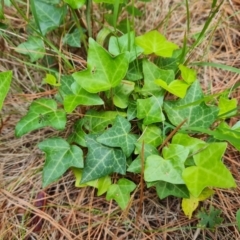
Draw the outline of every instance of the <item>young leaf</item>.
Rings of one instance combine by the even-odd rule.
[[[191,219],[193,213],[196,209],[198,206],[200,201],[203,201],[208,198],[214,194],[214,191],[208,188],[207,188],[202,191],[202,193],[197,197],[193,197],[195,196],[190,195],[190,198],[183,198],[182,201],[182,208],[185,215],[190,219]]]
[[[108,176],[103,177],[92,181],[87,182],[83,184],[80,184],[82,178],[82,174],[83,170],[78,168],[72,168],[72,170],[74,174],[76,179],[75,183],[75,187],[79,187],[80,188],[88,186],[90,186],[98,189],[97,196],[100,196],[106,192],[111,184],[111,178]]]
[[[109,51],[112,55],[116,56],[122,53],[124,53],[128,51],[130,54],[129,62],[131,62],[137,58],[143,51],[140,47],[135,45],[135,33],[133,32],[129,32],[131,33],[124,34],[123,36],[119,37],[112,36],[109,41]]]
[[[178,125],[186,119],[187,119],[183,126],[187,128],[190,127],[197,127],[201,126],[203,128],[207,128],[216,120],[218,112],[218,108],[214,106],[207,106],[204,102],[197,105],[194,105],[183,107],[188,104],[196,101],[203,98],[203,94],[199,82],[195,81],[191,86],[188,91],[184,99],[180,99],[176,101],[166,101],[163,106],[171,123],[176,126]]]
[[[189,149],[181,145],[175,144],[172,143],[167,146],[163,148],[162,153],[163,157],[166,159],[173,160],[180,163],[184,163],[187,158],[189,153]]]
[[[178,46],[175,44],[166,40],[166,38],[157,31],[155,30],[153,31],[151,31],[143,35],[136,38],[136,40],[135,40],[137,45],[144,49],[144,54],[150,54],[154,53],[159,56],[166,57],[171,57],[173,52],[173,50],[178,49]]]
[[[204,228],[202,229],[209,228],[213,231],[216,226],[221,224],[223,220],[224,219],[220,217],[221,212],[222,211],[211,206],[209,212],[206,212],[203,208],[197,215],[197,217],[201,219],[198,225],[199,228]]]
[[[89,106],[94,105],[100,105],[104,104],[103,100],[96,94],[90,93],[83,89],[80,85],[75,82],[76,83],[73,83],[71,87],[72,91],[75,94],[68,95],[64,97],[64,108],[67,113],[70,113],[79,105]]]
[[[166,160],[161,157],[157,155],[150,155],[146,160],[145,168],[144,173],[144,177],[145,181],[150,182],[159,181],[159,180],[175,184],[184,184],[184,182],[182,176],[182,172],[184,168],[184,164],[181,162],[170,160]]]
[[[229,99],[222,96],[221,96],[219,100],[219,105],[218,105],[220,110],[218,116],[223,119],[228,118],[235,115],[237,112],[237,99]]]
[[[98,142],[111,147],[120,147],[126,156],[126,158],[130,156],[134,149],[137,138],[134,134],[130,134],[129,132],[131,129],[131,125],[125,118],[121,116],[117,116],[112,128],[109,129],[102,134],[97,139]]]
[[[87,64],[88,69],[78,72],[77,72],[72,75],[79,85],[87,91],[91,93],[96,93],[101,91],[105,91],[115,87],[120,84],[121,81],[125,75],[127,71],[129,62],[129,56],[128,52],[123,53],[114,58],[112,58],[110,54],[91,38],[89,40],[89,46]]]
[[[32,62],[36,62],[39,59],[43,58],[45,54],[45,48],[44,43],[42,39],[38,37],[31,37],[33,36],[29,37],[27,41],[17,46],[16,51],[17,52],[22,54],[27,55],[30,57],[30,61]]]
[[[7,71],[5,72],[1,72],[0,75],[0,93],[1,91],[0,98],[0,111],[1,111],[5,97],[6,97],[9,90],[12,78],[12,71]]]
[[[154,185],[156,188],[157,194],[160,199],[163,199],[169,196],[174,196],[180,198],[189,198],[189,192],[186,186],[187,185],[179,184],[174,184],[162,181],[157,181]]]
[[[31,131],[39,129],[48,126],[50,126],[57,130],[61,130],[65,129],[66,119],[66,115],[65,111],[57,109],[57,102],[52,99],[45,99],[41,99],[35,100],[30,106],[28,113],[17,123],[15,130],[15,134],[18,138],[19,137]]]
[[[88,153],[86,159],[85,166],[83,170],[83,176],[82,174],[81,184],[106,176],[114,172],[120,173],[121,174],[125,174],[126,170],[126,158],[124,154],[121,149],[107,147],[103,145],[96,141],[97,136],[95,135],[87,135],[86,138],[86,142],[88,149]]]
[[[118,204],[123,211],[127,206],[130,200],[130,193],[136,188],[136,184],[129,180],[124,178],[118,180],[117,184],[112,184],[109,188],[107,192],[106,199],[109,200],[114,199]]]
[[[69,3],[69,6],[73,9],[79,9],[80,8],[85,4],[86,0],[64,0],[64,3],[65,1],[68,5]]]
[[[172,81],[168,86],[166,82],[160,79],[156,79],[154,82],[159,86],[171,93],[177,96],[177,97],[184,98],[186,94],[187,90],[189,86],[188,84],[183,81],[179,80],[176,80]]]
[[[60,86],[61,84],[57,82],[57,80],[55,76],[51,74],[46,74],[46,76],[43,80],[44,82],[53,86]]]
[[[194,197],[198,197],[204,188],[209,187],[214,187],[225,188],[236,187],[236,184],[230,172],[223,163],[221,159],[226,149],[227,145],[226,143],[210,143],[208,147],[193,156],[196,166],[192,166],[185,169],[184,170],[182,175],[185,182],[190,192]]]
[[[38,146],[46,155],[46,159],[43,170],[43,187],[45,187],[55,181],[63,175],[70,167],[83,168],[83,155],[82,150],[78,147],[73,145],[69,145],[64,139],[58,138],[54,138],[50,139],[47,139],[39,143]]]
[[[114,105],[118,107],[123,109],[127,107],[128,105],[129,100],[129,96],[134,89],[135,84],[132,82],[124,80],[118,86],[114,88],[114,92],[113,99]]]
[[[142,89],[141,88],[141,93],[149,95],[153,95],[158,94],[161,92],[163,93],[164,92],[161,87],[158,86],[154,81],[157,79],[162,79],[168,84],[174,80],[175,76],[174,71],[170,70],[165,70],[161,69],[154,64],[147,60],[143,60],[143,67],[144,81],[144,85]]]
[[[181,75],[183,79],[186,83],[190,85],[191,84],[196,80],[196,75],[197,75],[195,70],[189,68],[181,64],[180,63],[179,68],[181,72]]]
[[[164,114],[162,112],[163,98],[163,94],[157,94],[159,95],[154,96],[144,99],[138,99],[137,102],[137,118],[140,119],[144,119],[143,122],[144,125],[148,125],[154,123],[161,122],[165,120]]]
[[[44,1],[38,0],[34,0],[33,3],[35,6],[35,21],[39,23],[39,26],[42,34],[45,35],[50,31],[59,27],[62,21],[66,14],[67,8],[66,4],[61,7],[55,6],[49,3],[45,3]]]

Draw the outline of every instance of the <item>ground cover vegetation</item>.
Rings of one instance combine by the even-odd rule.
[[[235,61],[216,62],[205,59],[217,43],[218,31],[224,27],[223,8],[232,10],[227,12],[228,20],[238,19],[237,3],[221,1],[205,1],[208,8],[198,30],[192,33],[192,22],[194,1],[178,1],[168,4],[165,16],[152,27],[146,26],[148,9],[155,6],[163,11],[165,5],[160,1],[60,1],[34,0],[26,2],[13,1],[3,1],[0,9],[1,25],[2,59],[7,67],[2,67],[0,75],[0,105],[2,109],[1,124],[3,157],[8,156],[7,150],[20,159],[24,150],[33,158],[15,164],[2,160],[2,202],[1,210],[3,226],[1,233],[2,239],[29,239],[33,237],[43,239],[63,238],[72,239],[217,239],[221,236],[237,237],[240,226],[239,204],[237,199],[238,189],[238,167],[240,134],[238,82],[240,72],[238,54]],[[184,15],[181,25],[181,37],[169,39],[168,27],[174,14],[182,11]],[[224,79],[220,78],[220,84],[207,76],[204,68],[227,73]],[[15,119],[12,124],[14,131],[11,136],[4,132],[13,115]],[[9,94],[22,100],[15,102],[15,108],[8,108]],[[230,216],[228,212],[230,207],[226,202],[227,195],[234,196]],[[17,67],[27,76],[25,81],[18,79]],[[19,141],[18,149],[12,150],[8,143]],[[223,56],[231,55],[224,45],[221,49]],[[236,48],[239,44],[239,34],[233,43]],[[197,56],[198,49],[202,50],[201,57]],[[19,196],[24,192],[29,198]],[[14,209],[13,215],[8,212]]]

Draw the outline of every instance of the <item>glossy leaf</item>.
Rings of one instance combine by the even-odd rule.
[[[214,106],[208,106],[203,102],[197,105],[184,106],[188,104],[196,101],[203,98],[203,94],[200,85],[198,81],[195,81],[191,86],[188,91],[184,99],[180,99],[176,101],[165,101],[164,108],[171,123],[176,126],[183,122],[186,118],[187,120],[182,127],[197,127],[201,126],[203,128],[207,128],[216,120],[218,113],[218,108]]]
[[[96,141],[97,136],[95,135],[87,135],[86,138],[86,142],[88,149],[88,153],[86,157],[85,166],[83,170],[83,176],[82,174],[81,184],[84,183],[103,177],[104,177],[114,172],[120,173],[121,174],[125,174],[126,170],[126,158],[122,150],[115,148],[111,148],[103,145]]]
[[[17,123],[15,130],[15,134],[18,138],[19,137],[31,131],[39,129],[48,126],[50,126],[57,130],[61,130],[65,129],[66,119],[66,112],[61,109],[57,109],[57,102],[52,99],[46,99],[42,98],[42,99],[35,100],[30,106],[28,113]]]
[[[184,184],[184,182],[182,178],[182,172],[184,168],[184,164],[181,162],[179,162],[171,160],[166,160],[161,157],[157,155],[150,155],[146,160],[144,175],[144,177],[145,181],[150,182],[159,181],[159,180],[175,184]]]
[[[37,61],[39,59],[43,58],[45,54],[45,48],[44,43],[42,39],[38,37],[36,37],[30,36],[27,41],[17,46],[16,51],[17,52],[22,54],[27,55],[30,57],[30,61],[33,62]]]
[[[132,120],[137,117],[137,106],[136,101],[132,100],[130,101],[129,102],[127,112],[127,118],[129,121]]]
[[[111,178],[108,176],[103,177],[92,181],[87,182],[83,184],[80,184],[82,177],[82,171],[84,170],[76,168],[72,168],[72,170],[74,174],[76,179],[75,182],[75,187],[79,187],[80,188],[88,186],[90,186],[98,189],[97,196],[100,196],[106,192],[108,192],[107,191],[111,184]]]
[[[65,3],[69,4],[69,6],[73,9],[79,9],[80,8],[85,4],[86,0],[64,0]]]
[[[154,30],[136,38],[136,40],[135,40],[137,45],[144,49],[144,54],[150,54],[154,53],[159,56],[166,57],[171,57],[173,53],[173,50],[178,49],[178,46],[175,44],[166,40],[167,39],[156,30]]]
[[[227,145],[226,143],[210,143],[208,147],[193,156],[196,166],[192,166],[184,169],[183,174],[183,178],[190,192],[194,197],[198,197],[204,188],[208,187],[212,187],[227,188],[236,187],[236,184],[230,172],[223,163],[221,159],[226,149]]]
[[[57,82],[57,81],[56,77],[52,74],[46,74],[46,76],[43,80],[44,82],[53,86],[60,86],[61,84]]]
[[[192,218],[192,215],[194,211],[195,211],[198,206],[200,201],[203,201],[208,198],[214,194],[214,191],[210,189],[206,188],[207,189],[204,189],[202,193],[197,197],[190,195],[190,198],[183,198],[182,201],[182,209],[185,215],[190,219]]]
[[[191,69],[181,64],[180,63],[179,68],[181,72],[181,75],[183,79],[187,84],[191,84],[196,80],[197,76],[196,71],[193,69]]]
[[[158,94],[160,95],[150,97],[145,99],[138,99],[137,102],[137,118],[140,119],[144,119],[143,122],[144,125],[148,125],[154,123],[161,122],[165,120],[164,114],[162,112],[163,99],[163,95],[162,94]]]
[[[118,86],[114,88],[114,92],[113,99],[114,105],[122,109],[127,108],[129,100],[129,96],[134,89],[135,84],[132,82],[124,80]]]
[[[120,147],[126,156],[129,157],[133,151],[135,147],[135,144],[137,140],[137,137],[133,134],[129,133],[131,129],[131,125],[125,118],[121,116],[117,116],[112,128],[111,128],[107,130],[100,136],[97,139],[98,142],[111,147]]]
[[[128,52],[123,53],[114,58],[103,48],[91,38],[89,40],[89,45],[87,63],[87,69],[79,72],[77,72],[72,75],[79,85],[87,91],[91,93],[95,93],[108,90],[115,87],[120,84],[121,81],[125,75],[127,71],[128,67],[128,62],[129,56]]]
[[[124,53],[128,51],[130,55],[129,60],[129,62],[131,62],[137,58],[143,51],[140,47],[135,45],[135,36],[134,32],[129,32],[129,33],[122,35],[124,36],[118,37],[112,36],[109,41],[109,51],[112,55],[116,56],[122,53]]]
[[[1,72],[0,75],[0,93],[1,91],[0,98],[0,111],[1,111],[3,104],[4,101],[6,96],[7,96],[8,91],[9,91],[12,78],[12,71],[8,71],[4,72]]]
[[[118,204],[123,211],[126,207],[127,207],[130,200],[130,193],[136,188],[136,184],[129,180],[124,178],[118,180],[117,184],[112,184],[109,188],[107,192],[106,199],[109,200],[114,199]]]
[[[224,119],[233,116],[237,113],[237,99],[229,99],[222,96],[221,98],[220,96],[219,103],[219,110],[220,110],[218,115],[219,117]]]
[[[46,155],[46,159],[43,170],[43,188],[60,178],[70,167],[83,168],[83,155],[82,150],[78,147],[74,145],[69,145],[64,139],[58,138],[54,138],[50,139],[47,139],[39,143],[38,146]]]
[[[103,105],[104,103],[102,99],[96,94],[90,93],[85,90],[80,86],[76,83],[73,83],[71,87],[73,94],[65,96],[64,101],[64,108],[67,113],[71,113],[78,105],[90,106],[93,105]]]

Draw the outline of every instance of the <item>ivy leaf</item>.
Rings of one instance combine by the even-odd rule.
[[[127,108],[129,100],[129,96],[134,89],[135,84],[132,82],[124,80],[118,86],[114,88],[114,92],[113,99],[114,105],[122,109]]]
[[[62,100],[63,100],[65,96],[73,94],[71,87],[71,86],[74,82],[74,78],[70,75],[64,75],[66,76],[61,76],[61,84],[58,90],[58,92],[55,97],[58,101],[62,102]]]
[[[90,132],[93,133],[98,133],[103,131],[115,122],[116,117],[119,115],[123,116],[123,117],[127,115],[123,112],[111,111],[106,111],[102,112],[100,111],[90,110],[85,114],[84,119],[84,128]]]
[[[53,139],[49,139],[45,140],[38,144],[38,146],[46,155],[46,159],[43,170],[43,187],[45,187],[55,181],[63,175],[70,167],[83,168],[83,155],[82,151],[79,147],[72,145],[72,146],[63,139],[59,138],[51,138]]]
[[[166,57],[171,57],[175,49],[178,49],[178,46],[175,44],[166,40],[166,38],[157,31],[155,30],[153,31],[151,31],[143,35],[136,38],[136,40],[135,40],[137,45],[144,49],[144,54],[150,54],[154,53],[159,56]]]
[[[43,80],[44,82],[51,85],[52,86],[57,86],[57,87],[61,85],[62,84],[58,83],[56,77],[52,74],[46,74],[46,76]]]
[[[189,86],[188,84],[183,81],[179,80],[176,80],[172,81],[168,86],[166,82],[160,79],[156,79],[154,82],[161,87],[174,95],[178,96],[176,97],[184,98],[186,94],[187,90]]]
[[[182,175],[185,182],[190,192],[194,197],[198,197],[204,188],[209,187],[214,187],[225,188],[236,187],[236,184],[230,172],[223,163],[221,159],[226,149],[227,145],[226,143],[210,143],[209,146],[197,154],[193,156],[196,166],[192,166],[185,169],[184,170]]]
[[[97,196],[100,196],[106,192],[108,192],[107,191],[111,184],[111,178],[108,176],[103,177],[92,181],[87,182],[83,184],[80,184],[82,178],[82,174],[83,170],[78,168],[72,168],[72,170],[74,174],[76,179],[75,183],[75,187],[79,187],[80,188],[88,186],[90,186],[98,189]]]
[[[33,0],[35,16],[37,17],[37,21],[35,18],[35,21],[39,23],[39,26],[42,34],[45,35],[50,31],[55,29],[60,26],[61,23],[66,14],[67,10],[67,7],[68,6],[64,5],[61,7],[55,6],[53,5],[40,0]]]
[[[212,206],[210,206],[210,208],[209,212],[206,212],[205,209],[202,208],[197,215],[197,217],[201,219],[198,225],[199,228],[204,228],[202,229],[209,228],[213,231],[216,226],[221,224],[223,220],[224,219],[220,217],[221,211],[222,210],[216,209]]]
[[[144,177],[145,181],[150,182],[159,181],[159,180],[175,184],[183,184],[185,183],[182,178],[182,172],[184,168],[184,164],[180,162],[170,160],[166,160],[161,157],[157,155],[150,155],[146,160],[145,168],[144,173]]]
[[[126,170],[126,158],[122,150],[114,148],[107,147],[103,145],[96,141],[96,135],[87,135],[86,138],[86,142],[88,149],[88,153],[86,157],[85,168],[84,166],[81,182],[81,184],[84,183],[103,177],[104,177],[114,172],[120,173],[121,174],[125,174]]]
[[[144,144],[150,144],[154,146],[155,147],[159,146],[162,143],[163,139],[163,135],[161,129],[157,126],[152,124],[152,125],[143,126],[143,132],[142,134],[138,140],[140,143],[144,141]]]
[[[129,60],[129,62],[131,62],[135,60],[143,51],[140,47],[135,45],[135,34],[133,31],[128,33],[123,35],[124,36],[118,37],[112,36],[109,41],[109,51],[112,55],[116,56],[122,53],[124,53],[128,51],[130,55]]]
[[[183,198],[182,201],[182,208],[185,215],[190,219],[191,219],[193,213],[197,208],[199,204],[200,201],[203,201],[208,198],[214,194],[214,191],[208,188],[207,188],[202,191],[202,193],[197,197],[193,197],[195,196],[190,195],[190,198]]]
[[[157,194],[160,199],[163,199],[169,196],[174,196],[180,198],[188,198],[189,196],[189,192],[186,186],[187,185],[179,184],[174,184],[162,181],[157,181],[154,185],[156,188]]]
[[[137,142],[136,144],[135,142],[136,147],[135,152],[135,154],[139,154],[139,156],[135,159],[131,163],[127,170],[129,172],[137,173],[141,173],[141,158],[142,144],[141,142]],[[157,155],[158,154],[158,150],[152,145],[146,143],[146,145],[144,142],[144,162],[149,156],[153,155]]]
[[[128,52],[123,53],[114,58],[103,48],[91,38],[89,40],[89,46],[87,64],[87,69],[79,72],[77,72],[72,75],[79,85],[87,91],[91,93],[95,93],[108,90],[115,87],[120,84],[121,81],[125,75],[127,71],[129,62],[128,57],[129,56]]]
[[[22,54],[27,55],[30,57],[30,61],[32,62],[36,62],[39,59],[43,58],[45,54],[45,48],[44,43],[42,39],[38,37],[31,37],[33,36],[29,37],[27,41],[17,46],[16,51],[17,52]]]
[[[137,117],[137,106],[136,101],[132,100],[130,100],[128,106],[127,113],[127,117],[128,121],[130,121]]]
[[[52,99],[46,99],[42,98],[35,101],[31,104],[28,112],[17,124],[15,130],[15,134],[18,138],[19,137],[31,131],[39,129],[48,126],[50,126],[57,130],[63,130],[65,129],[66,119],[66,112],[61,109],[57,109],[57,102]]]
[[[163,94],[157,94],[159,95],[154,96],[144,99],[138,99],[137,102],[137,118],[140,119],[144,119],[143,122],[144,125],[148,125],[154,123],[161,122],[165,120],[164,114],[162,112],[163,98]]]
[[[142,79],[143,77],[141,66],[141,60],[137,60],[132,62],[129,64],[128,72],[127,70],[126,77],[124,77],[128,80],[132,81],[136,81]]]
[[[204,102],[197,105],[184,106],[203,98],[203,94],[200,85],[198,81],[195,81],[191,86],[188,91],[184,99],[180,99],[176,101],[166,101],[164,104],[164,109],[166,112],[169,119],[173,125],[177,126],[186,119],[187,119],[183,126],[187,128],[192,127],[197,127],[201,126],[203,128],[207,128],[216,120],[218,112],[218,108],[214,106],[207,106]]]
[[[7,96],[8,91],[9,91],[12,78],[12,71],[8,71],[4,72],[1,72],[0,75],[0,93],[1,91],[0,98],[0,111],[1,111],[5,97]]]
[[[64,3],[65,1],[68,5],[69,3],[69,6],[73,9],[79,9],[80,8],[85,4],[86,0],[64,0]]]
[[[196,80],[197,76],[196,71],[193,69],[191,69],[181,64],[180,63],[179,68],[181,72],[181,75],[183,79],[186,83],[190,85],[191,84]]]
[[[81,46],[81,33],[84,31],[77,28],[76,28],[72,31],[74,32],[68,33],[66,34],[63,39],[63,43],[66,44],[67,44],[72,47],[76,47],[80,48]]]
[[[219,105],[218,105],[220,110],[218,116],[223,119],[224,119],[228,118],[237,114],[237,99],[229,99],[222,96],[221,96],[219,100]]]
[[[159,94],[161,91],[162,93],[164,92],[161,87],[157,86],[155,82],[156,79],[162,79],[167,83],[169,83],[173,81],[175,77],[174,71],[170,70],[165,70],[161,69],[151,62],[147,60],[143,60],[143,67],[144,81],[144,85],[142,89],[141,88],[141,93],[149,95]]]
[[[134,149],[135,145],[134,145],[137,140],[137,137],[133,134],[128,133],[131,129],[131,125],[125,118],[121,116],[117,116],[112,128],[111,128],[106,131],[100,136],[97,139],[98,142],[111,147],[120,147],[126,156],[126,158],[130,156]]]
[[[89,106],[94,105],[100,105],[104,104],[103,100],[96,94],[94,94],[90,93],[85,90],[75,82],[76,83],[73,83],[71,87],[73,93],[74,94],[65,96],[64,101],[64,108],[67,113],[70,113],[79,105]]]
[[[136,184],[129,180],[124,178],[118,180],[117,184],[112,184],[109,188],[107,192],[106,199],[109,200],[114,199],[118,204],[123,211],[127,206],[130,200],[130,193],[136,188]]]

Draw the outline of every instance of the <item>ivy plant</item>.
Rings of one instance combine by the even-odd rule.
[[[147,187],[156,188],[156,193],[161,199],[171,196],[182,198],[182,209],[190,219],[199,202],[203,201],[214,194],[214,188],[233,188],[237,186],[229,169],[224,163],[224,154],[229,143],[239,150],[240,122],[231,128],[225,121],[236,113],[237,103],[234,99],[229,102],[220,94],[216,97],[207,98],[202,90],[195,70],[185,64],[181,54],[183,49],[170,41],[155,29],[137,37],[133,30],[121,35],[116,32],[109,37],[106,44],[89,36],[87,47],[87,61],[86,68],[69,75],[61,75],[58,83],[47,75],[45,82],[50,84],[58,91],[54,99],[38,99],[31,103],[28,113],[17,123],[15,131],[17,138],[32,131],[46,127],[51,127],[58,131],[62,131],[67,128],[67,116],[73,114],[79,117],[74,124],[72,132],[65,138],[57,137],[46,139],[37,145],[46,157],[43,169],[43,187],[46,187],[58,180],[67,170],[71,170],[76,178],[75,187],[83,187],[90,186],[98,189],[98,195],[106,194],[106,200],[114,199],[123,210],[127,207],[131,198],[131,193],[135,190],[138,183],[131,178],[132,174],[142,174]],[[38,10],[35,16],[35,21],[39,23],[39,31],[44,35],[59,26],[67,8],[64,4],[60,7],[52,4],[50,10],[55,13],[51,23],[43,18],[44,14],[36,0],[34,9]],[[29,56],[33,62],[42,56],[34,54],[29,50],[36,50],[42,46],[42,42],[37,42],[32,38],[16,49],[20,52]],[[74,9],[81,7],[86,1],[63,1]],[[118,176],[118,181],[112,181],[111,175]],[[204,134],[204,140],[198,138],[198,133]],[[166,66],[167,60],[173,63]],[[111,3],[115,1],[101,1]]]

